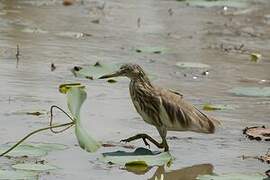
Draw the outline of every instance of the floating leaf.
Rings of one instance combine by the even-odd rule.
[[[33,179],[34,180],[38,174],[33,172],[22,171],[6,170],[0,170],[0,179],[3,180],[18,180],[18,179],[22,180],[26,179],[29,180]]]
[[[235,88],[231,90],[230,89],[230,93],[232,93],[238,96],[245,96],[262,97],[270,97],[270,87],[237,87],[239,88]]]
[[[263,126],[261,127],[248,127],[243,130],[243,134],[247,135],[247,137],[253,140],[253,139],[261,141],[260,140],[270,141],[270,128],[266,128]]]
[[[135,164],[139,162],[144,163],[148,166],[162,165],[166,164],[171,161],[172,157],[168,152],[161,152],[163,153],[157,152],[153,152],[147,149],[143,148],[138,148],[133,152],[117,151],[115,152],[103,153],[103,157],[100,159],[103,161],[121,165],[124,165],[129,164],[127,165]]]
[[[83,77],[92,80],[97,79],[102,76],[105,75],[110,74],[120,69],[120,68],[122,64],[118,63],[119,64],[105,64],[98,62],[97,62],[93,65],[88,66],[84,67],[76,66],[72,69],[73,74],[77,77]],[[122,77],[114,77],[116,78],[110,79],[106,82],[113,83],[117,82],[118,81],[114,79],[124,78]],[[151,80],[154,80],[158,77],[152,74],[148,74],[148,75]]]
[[[74,118],[75,122],[75,133],[79,144],[81,148],[82,148],[89,152],[95,152],[99,147],[100,149],[101,145],[91,137],[83,127],[81,124],[80,115],[80,109],[82,105],[85,100],[87,95],[83,88],[73,87],[72,87],[68,90],[67,95],[68,107],[71,113]]]
[[[32,146],[42,149],[46,151],[60,150],[64,150],[68,148],[66,145],[57,143],[31,143]]]
[[[177,66],[181,68],[209,68],[210,66],[206,64],[201,63],[189,62],[180,62],[176,63],[176,67]]]
[[[137,47],[136,52],[141,53],[141,52],[150,53],[159,54],[163,53],[168,52],[168,49],[163,47],[141,47],[143,48],[138,48]]]
[[[235,0],[231,1],[227,0],[184,0],[177,0],[179,1],[187,3],[192,6],[206,7],[210,7],[221,6],[221,7],[225,6],[239,8],[247,7],[248,3],[247,1],[239,0]]]
[[[21,170],[32,171],[48,171],[58,169],[58,167],[51,165],[47,164],[43,164],[27,163],[23,163],[21,164],[16,164],[12,166],[15,169]]]
[[[38,28],[24,28],[26,29],[21,30],[26,33],[41,34],[46,34],[49,32]]]
[[[222,175],[207,175],[199,176],[195,179],[200,180],[262,180],[267,177],[260,174],[224,174]]]
[[[262,55],[258,53],[252,53],[251,55],[250,53],[251,61],[256,62],[261,59]]]
[[[20,145],[14,149],[7,154],[7,156],[18,157],[27,156],[34,157],[43,156],[47,155],[47,151],[37,147],[35,147],[31,145]],[[11,145],[4,145],[0,146],[0,154],[1,154],[11,147]]]
[[[203,110],[209,111],[218,110],[232,110],[235,108],[233,106],[227,105],[220,105],[214,104],[216,105],[212,104],[204,104],[203,106]]]
[[[270,80],[268,79],[263,79],[249,78],[245,78],[238,80],[241,82],[247,83],[251,83],[266,84],[270,84]]]
[[[75,75],[75,76],[88,78],[89,79],[97,79],[102,76],[108,74],[112,73],[112,72],[116,71],[120,68],[121,64],[105,64],[97,62],[95,65],[91,65],[86,67],[79,67],[75,66],[72,71]]]
[[[149,166],[147,165],[145,161],[131,161],[133,162],[129,162],[125,164],[125,168],[129,171],[137,173],[143,172],[147,172],[149,170]]]
[[[85,34],[86,33],[76,32],[69,32],[65,31],[67,32],[59,32],[57,35],[64,37],[75,38],[80,38],[84,37],[88,35],[87,33]]]

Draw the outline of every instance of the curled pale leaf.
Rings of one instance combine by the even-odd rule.
[[[101,147],[100,143],[99,143],[90,136],[80,123],[76,121],[75,126],[75,131],[78,142],[80,146],[80,147],[89,152],[94,152]]]
[[[86,91],[85,93],[84,88],[76,87],[72,87],[68,90],[67,95],[67,99],[69,111],[70,111],[75,122],[75,133],[79,144],[81,148],[82,148],[89,152],[94,152],[101,147],[100,143],[99,143],[91,137],[83,127],[80,120],[80,111],[81,107],[87,96]]]

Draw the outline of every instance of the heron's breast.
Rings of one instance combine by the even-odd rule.
[[[134,100],[133,99],[133,103],[138,113],[140,114],[144,121],[148,123],[153,125],[153,121],[151,117],[144,111],[143,110],[138,101]]]

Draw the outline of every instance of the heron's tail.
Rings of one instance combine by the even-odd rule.
[[[220,126],[221,125],[220,121],[219,121],[216,119],[205,114],[195,107],[194,107],[197,111],[196,113],[199,118],[200,124],[204,127],[200,127],[204,130],[205,133],[214,133],[216,129],[216,127]]]

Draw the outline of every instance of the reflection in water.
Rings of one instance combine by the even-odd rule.
[[[195,165],[193,166],[180,169],[167,172],[165,172],[165,170],[164,166],[159,166],[155,173],[149,180],[154,180],[158,179],[158,180],[162,179],[161,177],[163,176],[163,180],[195,180],[198,175],[202,175],[213,174],[213,170],[214,168],[212,164],[198,164],[200,165]]]

